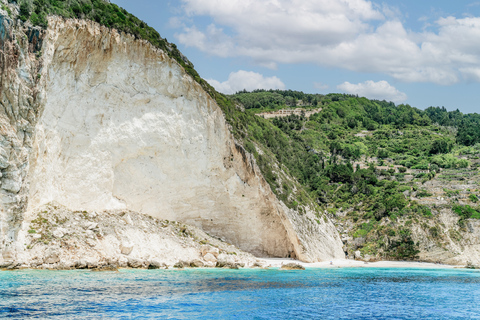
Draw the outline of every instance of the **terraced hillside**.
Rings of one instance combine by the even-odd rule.
[[[295,93],[303,108],[313,110],[321,107],[320,111],[308,117],[293,114],[289,116],[265,120],[260,117],[249,125],[244,135],[245,144],[256,156],[266,173],[271,172],[269,181],[276,194],[292,206],[302,207],[297,195],[299,188],[281,176],[281,172],[288,172],[301,187],[306,198],[314,202],[319,212],[326,212],[335,222],[344,243],[344,249],[348,257],[367,260],[384,259],[416,259],[454,263],[479,263],[479,233],[478,229],[480,186],[479,168],[480,145],[475,139],[479,127],[475,127],[476,115],[464,115],[457,111],[449,112],[440,108],[430,108],[424,111],[383,101],[374,101],[354,96],[332,94],[324,96]],[[291,91],[258,91],[238,93],[230,97],[238,103],[246,102],[245,113],[258,114],[287,107],[286,101],[292,101]],[[270,167],[263,162],[266,154],[278,161],[278,167]],[[312,101],[307,107],[303,101]],[[258,103],[254,102],[258,95]]]

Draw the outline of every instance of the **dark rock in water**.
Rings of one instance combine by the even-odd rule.
[[[190,267],[190,263],[184,261],[181,261],[177,262],[174,266],[174,268],[181,269],[185,268]]]
[[[280,270],[305,270],[305,266],[304,268],[302,265],[295,263],[289,263],[287,264],[281,266]]]
[[[165,267],[165,265],[157,261],[151,261],[149,264],[148,269],[159,269],[163,267]]]
[[[0,264],[0,269],[4,269],[9,268],[13,263],[14,265],[13,261],[6,261]]]
[[[130,258],[128,260],[128,267],[133,268],[142,268],[143,266],[143,261],[138,259]]]
[[[92,269],[92,271],[97,271],[101,272],[106,271],[118,271],[118,267],[116,265],[108,264],[109,265],[104,265],[97,267],[99,268]]]
[[[5,269],[9,270],[13,270],[18,269],[21,265],[21,263],[13,263],[11,264]]]
[[[219,268],[237,269],[239,269],[239,265],[237,263],[227,262],[229,261],[225,261],[219,260],[221,261],[217,261],[216,267]]]
[[[196,259],[197,260],[193,260],[190,265],[193,268],[199,268],[204,267],[204,265],[203,261]]]
[[[75,261],[74,267],[77,269],[86,269],[87,267],[87,262],[84,260],[80,260],[76,262]]]

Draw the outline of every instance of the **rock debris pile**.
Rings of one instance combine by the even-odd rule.
[[[22,226],[24,238],[24,251],[20,253],[15,261],[0,261],[0,268],[10,269],[27,268],[50,269],[79,269],[112,270],[119,268],[142,268],[146,269],[200,267],[221,267],[232,268],[261,266],[261,262],[252,255],[207,234],[198,228],[171,221],[155,219],[149,216],[126,210],[115,210],[99,212],[93,211],[73,211],[56,203],[50,203],[36,210],[29,221],[25,221]]]

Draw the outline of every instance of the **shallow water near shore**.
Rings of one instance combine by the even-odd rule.
[[[142,318],[185,319],[392,319],[480,319],[480,273],[476,270],[450,269],[403,269],[351,268],[325,269],[313,268],[302,271],[291,271],[251,269],[234,270],[212,269],[165,270],[122,270],[118,272],[66,271],[22,271],[0,272],[0,318],[20,319],[25,318],[87,319],[108,318],[121,319]]]

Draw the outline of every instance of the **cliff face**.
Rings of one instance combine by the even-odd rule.
[[[280,257],[293,256],[308,261],[343,258],[342,244],[331,222],[326,219],[314,221],[312,214],[299,215],[289,210],[277,200],[260,173],[253,158],[235,143],[226,125],[223,113],[211,98],[181,67],[164,53],[147,43],[102,27],[92,22],[51,18],[45,36],[35,29],[25,30],[2,19],[2,91],[0,167],[2,171],[1,249],[5,260],[14,257],[15,253],[26,249],[19,243],[12,247],[24,220],[23,233],[35,209],[44,204],[55,201],[72,210],[131,210],[162,219],[179,221],[196,226],[251,253]]]
[[[37,56],[42,44],[43,33],[38,29],[17,26],[14,22],[0,13],[0,67],[1,71],[0,94],[0,229],[0,248],[5,258],[11,258],[11,246],[17,236],[27,204],[28,189],[27,177],[34,138],[34,129],[38,119],[44,95],[38,89],[42,80],[37,75],[41,67],[41,63]]]

